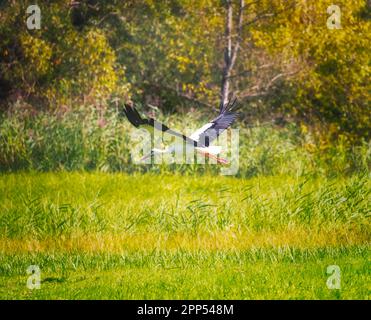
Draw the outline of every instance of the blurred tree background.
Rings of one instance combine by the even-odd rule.
[[[239,98],[244,124],[269,121],[282,127],[295,123],[303,134],[310,132],[316,138],[321,149],[341,138],[352,146],[370,139],[370,53],[370,0],[336,0],[341,12],[341,29],[328,29],[327,22],[330,16],[326,9],[334,2],[329,0],[268,0],[163,0],[114,0],[110,1],[84,0],[79,1],[61,0],[50,1],[2,0],[0,4],[0,107],[3,121],[10,116],[30,117],[42,112],[62,116],[66,113],[92,107],[101,113],[130,99],[147,109],[154,106],[166,114],[194,111],[209,114],[222,101],[221,90],[223,79],[229,82],[228,98],[235,96]],[[37,4],[41,10],[41,30],[29,30],[26,25],[28,5]],[[229,73],[225,73],[228,51],[234,49],[238,46],[235,62]],[[2,143],[10,143],[3,136]],[[228,34],[228,21],[232,27]]]

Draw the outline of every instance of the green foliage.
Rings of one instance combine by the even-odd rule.
[[[35,107],[40,108],[46,105],[53,109],[61,109],[65,105],[72,108],[74,104],[88,101],[95,102],[104,102],[113,94],[127,95],[129,88],[124,76],[124,68],[117,65],[115,52],[110,46],[104,32],[98,28],[90,27],[80,31],[73,26],[67,1],[57,1],[50,5],[45,2],[40,2],[42,25],[42,30],[28,30],[24,22],[26,9],[29,4],[23,1],[9,3],[2,14],[0,32],[0,50],[1,54],[0,67],[1,81],[9,86],[10,93],[18,94],[12,100],[22,98]],[[13,32],[18,28],[20,32]]]
[[[289,16],[285,14],[278,15],[276,19],[272,19],[271,25],[256,28],[252,32],[255,43],[275,56],[279,54],[285,57],[291,61],[288,71],[295,71],[296,74],[281,84],[270,101],[278,110],[289,115],[310,123],[321,134],[326,134],[330,127],[334,138],[338,137],[339,133],[347,133],[350,139],[360,136],[370,138],[369,125],[371,121],[369,109],[370,97],[370,61],[369,48],[371,43],[370,32],[370,22],[360,13],[368,7],[367,1],[336,1],[341,11],[341,29],[328,29],[327,20],[330,16],[327,12],[327,8],[331,5],[331,1],[324,0],[314,2],[298,1],[296,6]]]
[[[216,1],[205,0],[199,1],[165,1],[161,2],[149,0],[143,1],[128,1],[105,8],[106,12],[115,11],[121,19],[107,18],[105,22],[112,30],[111,35],[112,41],[117,49],[118,60],[127,67],[128,78],[132,86],[133,93],[139,100],[157,105],[161,104],[168,110],[174,111],[176,105],[183,102],[182,98],[186,97],[191,100],[195,98],[205,102],[217,102],[215,94],[219,89],[220,75],[217,63],[221,52],[215,49],[216,36],[222,31],[223,19],[220,3]]]

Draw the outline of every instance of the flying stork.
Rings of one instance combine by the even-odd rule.
[[[182,143],[176,142],[163,149],[152,148],[150,153],[142,158],[142,161],[157,154],[170,154],[175,151],[179,150],[183,150],[183,144],[184,142],[192,147],[197,152],[207,157],[215,159],[217,163],[226,164],[229,162],[225,159],[218,157],[222,150],[222,146],[211,146],[210,143],[214,140],[236,120],[238,114],[232,110],[235,108],[237,99],[232,102],[230,100],[226,105],[220,104],[219,115],[214,119],[197,130],[188,137],[169,128],[165,125],[152,118],[142,118],[133,105],[125,104],[123,110],[130,123],[137,128],[142,127],[152,130],[156,129],[182,139]]]

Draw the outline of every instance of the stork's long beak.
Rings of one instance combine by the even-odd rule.
[[[147,155],[143,156],[140,160],[140,161],[144,161],[151,157],[151,153],[150,153]]]

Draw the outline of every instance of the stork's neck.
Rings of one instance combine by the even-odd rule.
[[[152,149],[154,153],[160,154],[161,153],[167,153],[169,152],[169,148],[167,146],[165,149],[161,149],[155,148]]]

